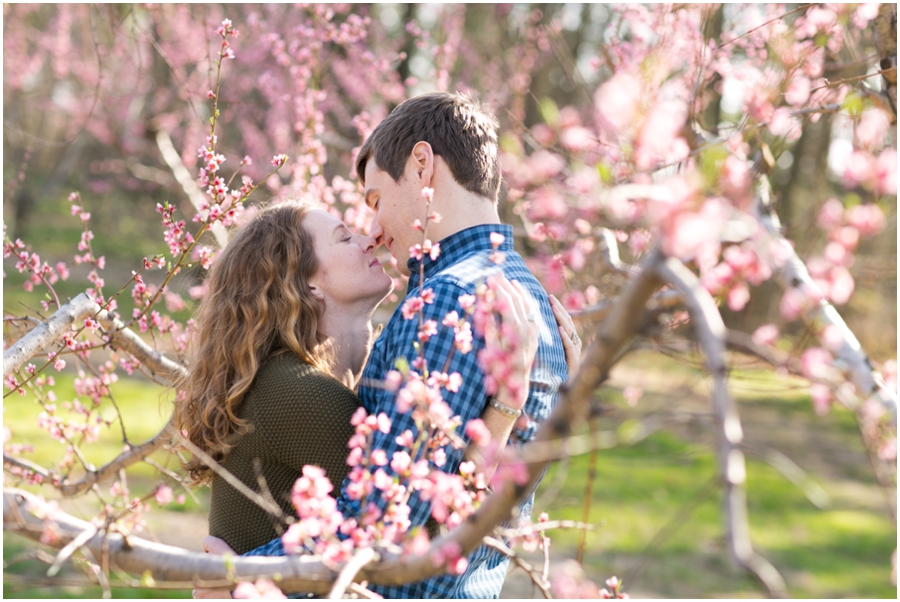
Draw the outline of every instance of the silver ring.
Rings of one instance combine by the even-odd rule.
[[[577,336],[577,332],[573,332],[570,336],[570,338],[573,344],[576,345],[578,344],[580,340],[578,334]]]
[[[533,314],[529,313],[528,312],[525,316],[526,320],[531,322],[535,322],[536,320],[535,316]]]

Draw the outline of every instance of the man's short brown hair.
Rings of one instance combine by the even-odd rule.
[[[435,155],[441,156],[448,166],[456,182],[467,190],[497,202],[500,182],[497,136],[498,123],[489,108],[466,96],[444,92],[436,92],[416,96],[401,103],[375,129],[362,146],[356,162],[357,175],[364,184],[366,163],[374,157],[377,167],[388,173],[397,182],[403,174],[408,158],[417,142],[424,141],[430,144]]]

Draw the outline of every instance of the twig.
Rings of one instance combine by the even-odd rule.
[[[332,588],[329,592],[327,597],[330,599],[340,599],[363,567],[378,560],[378,553],[371,547],[360,548],[344,566],[341,570]]]
[[[536,586],[539,588],[546,599],[550,599],[553,597],[550,591],[549,584],[533,565],[525,560],[500,540],[492,537],[484,537],[484,546],[494,549],[507,556],[526,572]]]
[[[224,468],[219,463],[203,450],[177,432],[172,426],[169,431],[178,444],[185,447],[190,453],[196,456],[207,466],[220,477],[239,492],[275,518],[282,520],[287,518],[279,505],[266,499],[261,495],[255,492]]]
[[[812,3],[803,5],[784,14],[769,20],[756,27],[749,30],[743,34],[721,44],[717,48],[717,50],[722,48],[751,33],[769,24],[782,19],[795,13],[815,5],[814,3]]]
[[[822,89],[846,83],[863,80],[872,77],[879,75],[883,75],[896,72],[896,67],[892,67],[889,69],[876,71],[876,72],[834,81],[812,89],[809,93],[812,93]]]

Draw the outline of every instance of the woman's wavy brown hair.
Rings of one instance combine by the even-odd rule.
[[[220,254],[209,271],[207,281],[208,289],[195,315],[196,324],[192,339],[192,360],[189,376],[180,384],[173,417],[175,425],[188,439],[218,462],[222,461],[236,442],[244,422],[237,417],[237,410],[263,362],[272,355],[290,352],[330,374],[333,356],[330,341],[317,332],[325,306],[311,294],[309,283],[318,266],[312,234],[303,227],[304,218],[315,205],[306,201],[287,201],[262,210],[241,228]],[[209,482],[214,472],[199,459],[194,457],[183,464],[195,483]]]

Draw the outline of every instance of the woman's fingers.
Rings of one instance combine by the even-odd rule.
[[[569,334],[575,332],[574,322],[559,300],[554,295],[550,295],[551,307],[559,325],[563,326]]]

